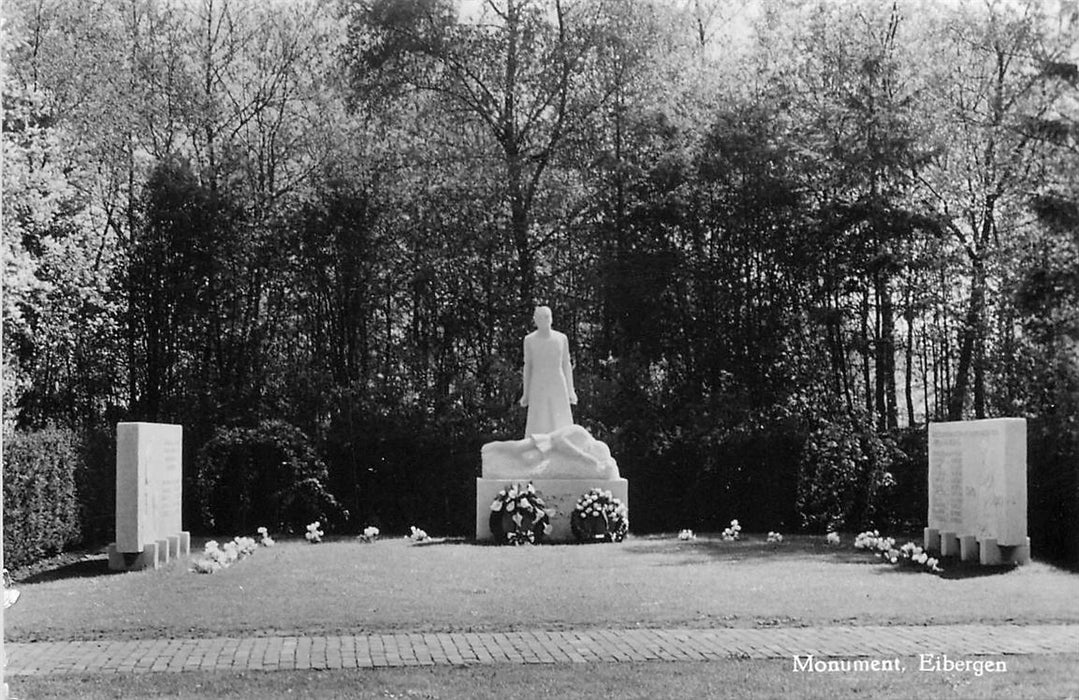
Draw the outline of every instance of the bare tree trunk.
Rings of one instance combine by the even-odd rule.
[[[972,259],[973,274],[967,312],[959,336],[959,355],[954,388],[948,404],[948,419],[954,421],[961,420],[969,390],[972,366],[975,364],[978,339],[982,332],[984,320],[985,288],[986,284],[984,264],[978,256]],[[981,405],[976,407],[976,415],[984,418],[984,390],[982,388]]]
[[[985,382],[985,335],[980,333],[975,342],[975,355],[973,365],[974,382],[973,391],[975,418],[982,419],[987,418]]]
[[[518,299],[522,312],[527,314],[534,302],[535,278],[535,257],[530,245],[528,199],[525,189],[525,175],[520,148],[520,136],[517,132],[517,112],[516,95],[518,74],[519,28],[521,5],[511,0],[506,9],[507,48],[504,78],[504,90],[499,137],[506,161],[508,179],[507,183],[510,209],[510,234],[517,255],[518,271]]]
[[[206,17],[205,37],[206,41],[204,59],[203,87],[204,95],[208,105],[213,105],[214,69],[214,57],[215,35],[213,22],[214,8],[214,0],[208,0],[204,5]],[[215,126],[212,121],[213,116],[207,116],[204,125],[204,133],[206,140],[208,175],[210,179],[209,183],[211,191],[217,193],[217,172],[215,134]]]
[[[905,368],[904,379],[904,394],[907,412],[908,427],[914,427],[916,422],[913,401],[912,381],[913,369],[914,317],[912,306],[912,284],[907,284],[904,317],[906,324],[906,345],[904,349]]]
[[[884,367],[887,427],[891,429],[898,427],[898,392],[896,382],[896,354],[894,305],[891,296],[890,286],[885,282],[883,293],[882,324],[882,331],[883,347],[881,351]]]
[[[853,413],[853,402],[842,334],[842,323],[839,309],[835,307],[833,317],[828,321],[830,353],[832,358],[832,363],[835,387],[835,391],[844,397],[847,413]]]
[[[847,415],[854,415],[854,404],[853,387],[854,379],[851,375],[851,370],[847,348],[843,334],[844,320],[842,297],[838,290],[833,290],[831,302],[834,315],[832,322],[834,338],[834,351],[836,355],[837,371],[840,377]]]
[[[874,412],[874,395],[870,365],[871,343],[869,328],[869,290],[867,286],[863,292],[861,308],[862,356],[863,360],[862,367],[863,382],[865,392],[867,413],[872,416]]]
[[[883,356],[885,345],[883,333],[883,313],[882,272],[873,273],[873,287],[875,299],[874,312],[873,346],[874,370],[874,390],[875,404],[877,408],[876,425],[878,430],[886,430],[887,410],[885,374],[886,370],[886,363]]]
[[[951,331],[949,326],[947,309],[941,309],[938,305],[939,332],[936,337],[940,348],[940,353],[936,358],[936,363],[941,367],[938,387],[940,398],[937,402],[937,417],[946,416],[946,409],[950,401],[952,382],[952,361],[951,346],[949,342]],[[940,289],[946,289],[946,278],[942,268],[940,275]]]
[[[929,346],[928,333],[923,325],[922,334],[920,357],[921,372],[923,391],[923,398],[925,409],[927,422],[936,417],[937,413],[936,402],[937,398],[936,385],[936,368],[934,363],[933,368],[934,378],[932,387],[934,396],[934,404],[931,408],[929,393],[930,389],[929,372],[928,366],[929,362],[928,356],[929,352]]]
[[[883,430],[897,427],[898,423],[895,351],[895,327],[894,312],[889,281],[886,273],[882,271],[875,274],[875,285],[877,301],[877,328],[875,353],[876,385],[878,416],[878,427]]]

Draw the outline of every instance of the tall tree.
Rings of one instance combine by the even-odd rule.
[[[992,285],[995,267],[1000,264],[1001,241],[1013,235],[1023,195],[1034,183],[1046,148],[1024,128],[1029,117],[1045,110],[1051,104],[1041,90],[1041,65],[1064,47],[1047,32],[1040,3],[1025,2],[1016,4],[990,3],[983,9],[957,8],[933,29],[935,52],[927,62],[933,71],[931,89],[940,150],[934,167],[922,172],[922,184],[939,217],[967,259],[965,309],[958,325],[958,353],[948,405],[949,419],[960,419],[970,407],[977,418],[987,416],[987,344],[991,329]]]
[[[546,184],[544,180],[566,140],[585,126],[587,117],[610,97],[592,78],[604,59],[608,43],[604,3],[587,0],[505,0],[487,2],[478,16],[459,21],[449,0],[371,0],[354,4],[350,16],[350,49],[348,57],[357,94],[367,97],[409,89],[432,93],[456,116],[483,131],[496,150],[503,177],[507,235],[516,254],[518,302],[523,310],[535,301],[537,262],[545,238],[537,231],[537,205]]]

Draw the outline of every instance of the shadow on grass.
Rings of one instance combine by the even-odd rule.
[[[999,576],[1017,571],[1019,567],[1015,565],[982,565],[957,562],[941,562],[941,571],[936,573],[929,572],[921,567],[913,564],[899,565],[891,565],[875,559],[870,559],[867,563],[878,564],[879,568],[874,572],[880,575],[934,575],[938,578],[945,580],[964,580],[972,578],[979,578]]]
[[[545,542],[534,546],[546,548],[559,547],[604,546],[618,547],[635,554],[671,554],[697,556],[707,556],[725,559],[799,557],[805,558],[830,557],[842,563],[862,563],[865,554],[816,542],[810,537],[796,537],[781,543],[775,544],[756,539],[744,539],[733,543],[706,536],[692,541],[682,542],[670,535],[632,535],[621,543],[601,542]],[[434,538],[413,543],[414,547],[464,546],[476,547],[504,547],[508,546],[489,540],[479,541],[469,537]],[[871,559],[863,563],[874,563]],[[681,561],[671,565],[682,565]]]
[[[798,561],[815,560],[838,565],[861,565],[875,567],[874,573],[881,575],[925,574],[929,572],[916,565],[892,565],[883,561],[871,552],[827,544],[821,537],[791,535],[780,543],[774,543],[752,536],[736,541],[726,541],[714,536],[704,536],[688,541],[680,541],[668,535],[635,538],[621,545],[631,552],[641,554],[675,554],[682,555],[679,561],[670,563],[675,566],[691,565],[704,559],[715,559],[736,562],[744,560],[763,561],[785,559]],[[949,557],[940,561],[942,571],[934,575],[946,580],[961,580],[1005,575],[1019,569],[1014,564],[996,565],[982,565]]]
[[[500,546],[492,540],[482,541],[478,541],[474,539],[462,537],[447,537],[445,538],[434,538],[414,543],[413,546],[424,547],[445,546],[449,545],[462,546],[460,545],[479,547],[493,547]]]
[[[976,563],[963,562],[957,561],[952,562],[944,560],[941,564],[942,572],[938,574],[940,578],[950,580],[959,580],[1003,575],[1017,571],[1019,567],[1013,564],[997,565],[980,565]]]
[[[512,548],[513,545],[497,543],[493,539],[481,541],[465,537],[449,537],[445,538],[435,538],[415,543],[411,546],[422,547],[428,547],[448,545],[462,545],[476,547],[501,547]],[[623,546],[617,543],[595,542],[574,542],[544,542],[534,545],[520,545],[524,546],[536,546],[545,548],[560,547],[571,547],[610,544],[614,546]]]
[[[492,539],[481,541],[465,537],[447,537],[418,542],[412,545],[418,547],[427,547],[449,545],[498,548],[497,547],[513,548],[513,545],[498,543]],[[534,545],[520,545],[524,546],[533,546],[545,548],[589,546],[593,545],[610,544],[617,547],[622,545],[602,542],[574,542],[544,542]]]
[[[30,574],[19,579],[18,583],[33,584],[70,579],[91,578],[126,573],[122,571],[109,570],[107,558],[88,558]]]
[[[683,561],[671,563],[676,566],[706,558],[733,561],[748,559],[759,560],[787,559],[800,560],[817,559],[842,564],[875,563],[871,560],[866,561],[864,553],[840,547],[830,546],[820,538],[791,536],[778,543],[771,543],[756,537],[749,537],[735,541],[727,541],[711,536],[700,536],[695,540],[681,541],[671,536],[643,536],[630,539],[620,545],[632,553],[649,555],[660,554],[675,554],[693,558],[688,562]]]
[[[895,564],[891,564],[871,553],[863,551],[852,552],[858,560],[850,563],[862,563],[876,565],[875,573],[879,575],[934,575],[939,578],[947,580],[960,580],[998,576],[1018,571],[1019,567],[1014,564],[992,565],[981,565],[975,562],[964,562],[956,558],[943,558],[938,561],[941,571],[934,573],[917,564],[909,562]]]

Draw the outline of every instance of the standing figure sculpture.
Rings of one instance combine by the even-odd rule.
[[[537,330],[527,335],[523,342],[524,365],[523,372],[523,393],[519,404],[528,409],[525,431],[525,436],[550,433],[574,425],[570,406],[578,403],[574,388],[567,336],[552,329],[553,318],[551,310],[548,306],[537,306],[533,318]]]
[[[620,476],[617,463],[605,442],[595,439],[585,427],[575,424],[571,406],[577,403],[567,335],[552,329],[552,309],[539,305],[532,316],[536,329],[523,339],[523,391],[518,404],[528,409],[524,438],[485,442],[480,450],[481,476],[477,479],[476,536],[481,540],[494,536],[497,541],[564,541],[602,537],[614,538],[614,533],[624,533],[628,517],[624,506],[616,512],[588,501],[593,507],[585,512],[581,495],[599,492],[628,504],[628,482]],[[530,509],[514,500],[527,487],[527,493],[543,493],[542,510]],[[621,520],[610,520],[616,514]]]
[[[593,438],[586,428],[574,424],[571,406],[577,404],[567,336],[552,329],[552,313],[550,307],[540,306],[535,309],[533,320],[538,329],[524,337],[523,393],[519,403],[528,409],[524,439],[488,442],[481,448],[482,474],[484,479],[595,479],[610,480],[619,478],[618,466],[606,444]]]

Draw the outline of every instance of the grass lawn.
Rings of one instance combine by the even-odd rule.
[[[821,537],[793,536],[777,546],[765,543],[763,535],[732,543],[710,536],[684,543],[671,536],[631,537],[621,544],[584,546],[560,545],[514,548],[475,545],[458,539],[415,544],[398,538],[363,544],[350,539],[312,545],[302,541],[283,541],[213,575],[192,574],[184,561],[157,571],[111,574],[100,554],[17,580],[22,599],[4,614],[8,641],[228,636],[271,634],[347,634],[368,632],[545,629],[651,626],[718,626],[1079,622],[1079,576],[1039,562],[1013,569],[949,571],[943,576],[896,569],[850,546],[829,547]]]
[[[790,661],[669,662],[540,666],[447,667],[362,670],[323,672],[307,671],[123,674],[11,679],[11,690],[15,698],[280,698],[434,698],[453,700],[524,698],[734,698],[767,697],[818,698],[830,700],[843,697],[965,699],[1014,698],[1075,698],[1078,691],[1073,656],[1007,657],[1007,672],[975,676],[969,673],[921,673],[911,670],[903,674],[862,673],[834,674],[793,673]]]

